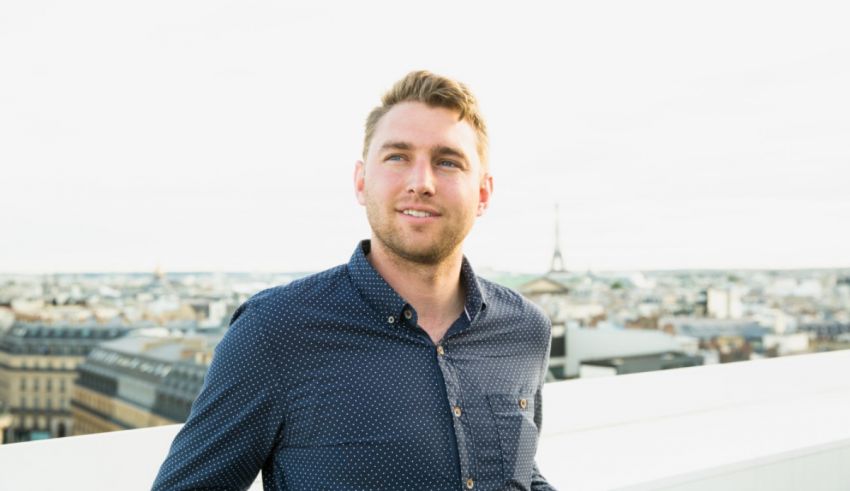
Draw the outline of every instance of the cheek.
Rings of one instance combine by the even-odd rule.
[[[403,186],[403,178],[397,173],[380,169],[375,169],[365,180],[365,184],[364,188],[369,190],[373,194],[387,194],[392,192],[400,186]]]
[[[378,181],[376,180],[371,182],[368,181],[364,187],[363,194],[365,204],[375,212],[381,209],[392,207],[394,201],[392,188],[388,186],[386,181]]]

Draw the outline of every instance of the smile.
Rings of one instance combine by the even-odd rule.
[[[415,217],[419,217],[421,218],[435,216],[431,214],[431,213],[423,211],[407,209],[402,211],[403,214]]]

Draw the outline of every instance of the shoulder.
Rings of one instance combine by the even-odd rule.
[[[287,284],[266,289],[254,295],[237,308],[231,319],[227,334],[242,331],[244,336],[251,336],[257,338],[265,338],[270,341],[274,339],[284,339],[279,335],[286,334],[293,329],[298,329],[308,323],[322,310],[321,306],[345,289],[349,282],[346,264],[298,279]]]
[[[346,266],[341,265],[325,271],[304,277],[287,284],[265,289],[255,294],[237,308],[231,318],[230,323],[220,344],[218,350],[226,352],[235,350],[239,353],[267,354],[280,362],[279,352],[287,347],[291,347],[302,339],[301,334],[305,328],[315,322],[322,311],[323,299],[333,295],[339,290],[342,282],[348,282]]]
[[[512,289],[483,278],[477,278],[487,305],[487,309],[492,315],[523,319],[525,323],[548,332],[551,328],[551,323],[548,317],[541,307],[535,304],[518,292]]]
[[[287,284],[265,289],[255,294],[239,307],[232,318],[231,323],[235,322],[245,311],[251,311],[256,314],[274,315],[293,311],[306,302],[328,298],[338,291],[342,283],[348,284],[347,265],[340,265],[333,268],[295,280]]]

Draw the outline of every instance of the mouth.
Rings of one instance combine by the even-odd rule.
[[[402,211],[403,214],[410,216],[422,218],[426,217],[430,217],[433,216],[432,213],[418,210],[413,210],[407,209]]]
[[[402,208],[404,209],[397,210],[397,212],[407,217],[417,220],[422,220],[435,219],[441,215],[437,211],[431,210],[408,208]]]

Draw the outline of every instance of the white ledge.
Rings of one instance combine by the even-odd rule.
[[[546,477],[566,490],[754,490],[850,490],[850,403],[850,350],[646,373],[598,379],[585,379],[547,385],[545,393],[544,437],[538,451],[538,461]]]
[[[815,491],[850,490],[850,376],[850,350],[782,358],[547,384],[544,394],[544,427],[537,458],[542,472],[558,489],[572,491],[614,490],[625,491],[663,490],[667,491],[728,490]],[[148,489],[180,425],[160,427],[0,446],[0,489],[55,490]]]

